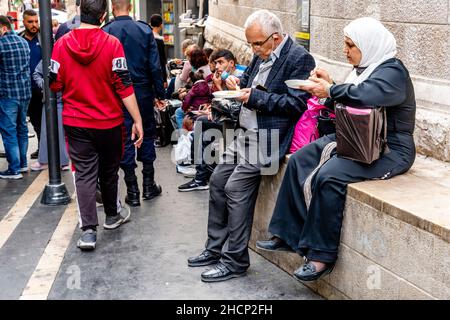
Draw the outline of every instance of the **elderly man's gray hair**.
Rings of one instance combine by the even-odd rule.
[[[276,33],[283,34],[283,28],[280,19],[273,13],[267,10],[258,10],[251,14],[247,19],[244,25],[245,29],[255,24],[261,25],[263,31],[265,32],[267,36],[272,35],[270,34]]]

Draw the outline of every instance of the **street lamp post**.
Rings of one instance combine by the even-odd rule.
[[[48,160],[49,182],[45,187],[41,200],[41,204],[52,205],[64,205],[70,203],[70,197],[65,184],[61,182],[61,170],[60,163],[58,123],[57,107],[55,94],[50,90],[49,83],[49,68],[53,44],[53,40],[51,20],[51,9],[50,0],[39,0],[39,5],[41,41],[42,61],[44,81],[44,104],[46,116],[46,123],[48,150]]]

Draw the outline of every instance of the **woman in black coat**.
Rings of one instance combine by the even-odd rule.
[[[337,259],[347,188],[347,184],[370,179],[386,179],[407,172],[415,160],[415,146],[413,138],[416,105],[413,86],[408,71],[400,60],[396,59],[396,42],[392,34],[378,21],[372,18],[360,18],[352,22],[344,29],[345,39],[345,53],[348,60],[354,67],[344,84],[334,84],[326,71],[318,68],[313,71],[310,79],[315,83],[300,88],[320,98],[327,98],[345,105],[360,106],[384,106],[387,111],[388,133],[387,142],[389,150],[370,165],[338,157],[336,153],[335,135],[328,135],[302,148],[290,157],[269,227],[269,231],[273,236],[270,240],[258,241],[257,247],[265,250],[288,251],[294,250],[306,259],[305,264],[295,271],[294,276],[301,281],[312,281],[327,273],[331,272]],[[315,174],[311,174],[319,165],[321,158],[326,159],[328,155],[329,160],[322,164]]]

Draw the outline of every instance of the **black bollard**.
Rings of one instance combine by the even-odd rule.
[[[46,116],[46,127],[47,133],[48,155],[49,182],[45,187],[41,200],[42,204],[55,206],[58,205],[67,205],[70,201],[70,196],[64,183],[61,182],[61,170],[60,161],[58,123],[57,106],[55,93],[50,90],[49,83],[49,68],[53,44],[53,40],[51,20],[51,11],[50,0],[39,0],[40,27],[41,37],[42,62],[44,81],[44,104]]]

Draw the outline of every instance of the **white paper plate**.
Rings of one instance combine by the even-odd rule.
[[[290,80],[286,80],[285,83],[289,88],[296,89],[300,89],[299,86],[310,85],[314,84],[315,83],[309,80],[292,79]]]
[[[241,91],[223,90],[225,91],[219,91],[213,92],[214,97],[217,98],[225,98],[232,99],[237,98],[243,95],[243,92]]]

